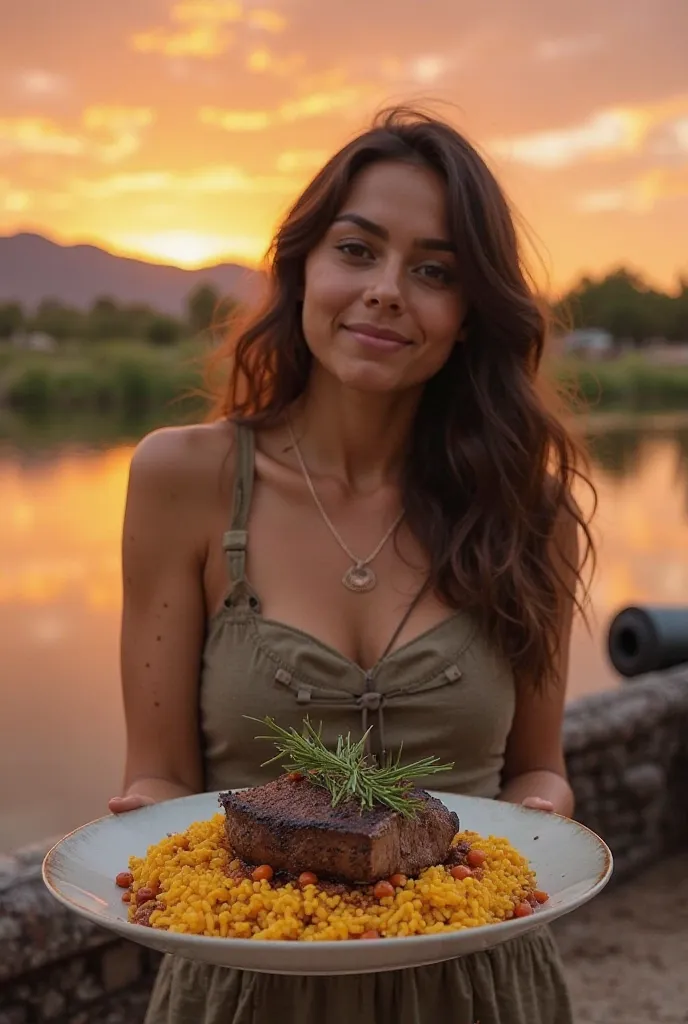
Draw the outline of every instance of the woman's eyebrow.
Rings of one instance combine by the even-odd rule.
[[[383,227],[358,214],[351,212],[346,212],[339,215],[334,219],[333,223],[344,222],[352,223],[369,233],[375,235],[385,241],[389,240],[389,232]],[[445,239],[435,238],[418,238],[413,241],[416,246],[423,249],[450,252],[455,252],[455,247],[452,242]]]

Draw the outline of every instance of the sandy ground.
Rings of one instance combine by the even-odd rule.
[[[688,852],[664,861],[656,867],[642,871],[637,879],[609,889],[590,903],[555,925],[554,930],[567,968],[571,993],[575,1003],[577,1024],[688,1024]]]

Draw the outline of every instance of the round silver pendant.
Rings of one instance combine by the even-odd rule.
[[[343,585],[352,592],[361,593],[367,592],[373,589],[377,583],[377,579],[373,570],[367,566],[361,565],[353,565],[347,570],[342,579]]]

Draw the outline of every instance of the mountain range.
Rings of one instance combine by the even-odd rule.
[[[17,301],[31,311],[44,299],[55,299],[66,305],[86,310],[98,298],[107,297],[119,303],[143,303],[163,313],[178,315],[183,314],[188,294],[199,284],[211,284],[223,295],[249,302],[258,295],[261,276],[259,272],[234,263],[224,263],[192,270],[170,265],[153,264],[142,260],[119,256],[92,245],[61,245],[38,234],[21,233],[10,236],[0,236],[0,302]]]

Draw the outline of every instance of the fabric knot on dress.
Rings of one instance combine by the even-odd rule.
[[[357,700],[358,706],[366,710],[374,712],[378,711],[383,701],[383,695],[376,691],[368,691],[361,695]]]

